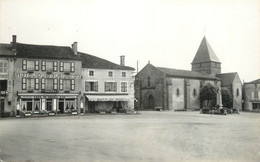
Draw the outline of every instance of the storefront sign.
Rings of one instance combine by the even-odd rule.
[[[39,74],[31,73],[19,73],[18,72],[17,77],[30,78],[51,78],[66,79],[80,79],[81,77],[81,75],[71,75],[55,74],[41,74],[37,73]]]
[[[58,93],[58,91],[56,90],[42,90],[41,93]]]
[[[40,96],[21,96],[22,99],[26,98],[26,99],[30,98],[31,99],[64,99],[73,98],[77,98],[77,96],[62,96],[54,95],[42,96],[38,95]]]

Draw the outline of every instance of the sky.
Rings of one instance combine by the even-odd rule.
[[[187,70],[191,70],[191,63],[197,51],[203,37],[205,36],[222,64],[222,73],[234,72],[238,72],[242,82],[248,82],[260,78],[260,0],[0,0],[0,43],[10,43],[12,40],[12,35],[17,35],[17,41],[21,43],[32,44],[66,46],[70,46],[74,41],[78,42],[78,51],[88,53],[100,57],[119,64],[121,54],[126,56],[126,65],[137,69],[137,60],[139,67],[139,71],[149,62],[155,66]]]

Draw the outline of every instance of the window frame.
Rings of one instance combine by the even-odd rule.
[[[121,71],[121,78],[126,78],[127,74],[127,72],[125,71]],[[123,76],[123,74],[124,74],[124,75]]]
[[[108,70],[107,73],[107,77],[110,78],[114,78],[114,71],[112,70]],[[112,76],[109,75],[111,71],[112,75]]]

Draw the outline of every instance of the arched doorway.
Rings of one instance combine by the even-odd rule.
[[[151,95],[149,95],[148,99],[147,102],[148,100],[147,106],[148,104],[148,109],[154,109],[154,97]]]

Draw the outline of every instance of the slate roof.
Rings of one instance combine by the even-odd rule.
[[[260,84],[260,79],[259,79],[252,81],[245,84]]]
[[[14,53],[12,52],[12,48],[10,44],[0,44],[0,56],[8,56],[6,57],[10,56],[14,56]]]
[[[44,59],[60,59],[77,60],[81,60],[81,58],[77,55],[74,54],[70,46],[61,46],[43,45],[37,45],[25,44],[17,43],[17,52],[16,57],[21,58],[25,58]]]
[[[92,55],[80,52],[79,53],[82,59],[82,68],[86,68],[103,69],[109,69],[126,70],[135,70],[134,68],[127,66],[122,66],[109,61]]]
[[[205,62],[209,62],[211,61],[216,62],[220,62],[210,45],[207,40],[205,36],[204,36],[199,47],[197,52],[192,62],[192,64]]]
[[[220,78],[221,80],[221,85],[223,86],[227,86],[232,85],[233,82],[237,74],[236,72],[232,73],[227,73],[217,74],[216,76]]]
[[[169,76],[182,77],[188,78],[201,79],[208,79],[219,80],[219,78],[213,76],[206,73],[200,72],[191,71],[185,70],[174,69],[161,67],[157,67],[157,69],[158,69],[164,73],[165,73]]]

